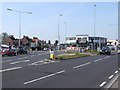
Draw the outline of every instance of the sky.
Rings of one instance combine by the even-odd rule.
[[[60,40],[62,44],[65,40],[65,36],[66,36],[65,32],[67,31],[67,36],[73,36],[81,34],[88,34],[89,36],[93,36],[94,34],[94,4],[96,4],[96,15],[95,22],[96,20],[95,27],[95,35],[98,36],[105,37],[109,39],[117,39],[118,37],[118,3],[116,2],[70,2],[5,2],[3,3],[2,4],[2,32],[6,32],[11,35],[14,35],[17,39],[19,35],[19,13],[18,13],[14,11],[8,11],[7,8],[12,8],[10,9],[27,12],[32,12],[32,14],[22,13],[21,16],[21,37],[24,35],[26,35],[32,38],[33,37],[37,37],[41,40],[47,40],[45,41],[51,40],[53,44],[53,42],[58,39],[58,17],[59,19],[59,24]],[[62,14],[62,16],[58,15],[61,14]],[[65,23],[66,21],[66,25]]]

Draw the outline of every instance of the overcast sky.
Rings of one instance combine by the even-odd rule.
[[[65,23],[63,22],[68,22],[66,23],[67,31],[67,36],[74,36],[80,34],[88,34],[91,36],[95,35],[94,34],[94,4],[96,4],[96,36],[100,36],[105,37],[109,39],[117,39],[118,37],[118,3],[116,2],[100,2],[96,3],[82,2],[37,2],[36,3],[32,2],[22,2],[24,3],[18,2],[14,2],[16,3],[10,2],[5,2],[7,3],[2,3],[2,32],[6,32],[13,35],[17,38],[18,38],[19,32],[18,34],[19,28],[19,14],[16,12],[5,10],[8,8],[9,8],[21,11],[30,11],[33,13],[31,14],[23,13],[21,16],[21,36],[26,35],[30,37],[34,37],[35,36],[39,38],[40,39],[48,41],[49,40],[55,41],[58,37],[58,15],[60,19],[60,26],[59,24],[60,30],[60,34],[61,42],[64,42],[65,40]],[[59,16],[59,14],[62,14],[62,16]]]

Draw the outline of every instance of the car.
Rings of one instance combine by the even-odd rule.
[[[12,49],[8,49],[10,48],[7,49],[3,49],[1,53],[2,53],[2,56],[8,55],[9,56],[13,55],[16,56],[16,52]]]
[[[17,50],[17,54],[27,54],[27,50],[25,48],[21,47],[20,46]]]
[[[105,54],[110,55],[111,53],[111,51],[109,47],[107,46],[103,47],[100,51],[100,55],[103,54]]]
[[[45,47],[43,50],[46,51],[49,49]]]

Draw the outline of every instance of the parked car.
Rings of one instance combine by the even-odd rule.
[[[49,49],[46,47],[42,50],[47,51]]]
[[[103,54],[105,54],[110,55],[111,53],[111,51],[109,47],[107,46],[106,46],[101,49],[103,50],[100,50],[100,55]]]
[[[27,54],[27,50],[25,48],[21,47],[19,47],[17,51],[17,54]]]
[[[115,47],[112,45],[106,45],[108,46],[110,50],[115,50]]]
[[[1,53],[2,53],[2,56],[8,55],[9,56],[13,55],[16,56],[16,52],[12,49],[8,49],[10,48],[7,49],[3,49]]]

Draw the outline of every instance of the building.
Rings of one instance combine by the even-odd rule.
[[[98,46],[99,47],[101,48],[107,44],[107,38],[101,37],[95,37],[95,41],[93,36],[85,35],[77,35],[74,37],[67,37],[66,39],[66,43],[68,46],[71,45],[77,46],[77,43],[79,47],[88,47],[93,48],[94,44],[95,44],[95,46],[96,50]],[[78,39],[78,44],[77,42]]]

